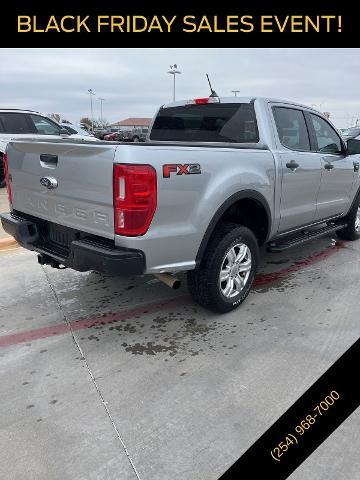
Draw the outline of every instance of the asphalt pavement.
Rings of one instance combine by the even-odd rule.
[[[262,253],[262,266],[255,287],[242,307],[228,315],[215,315],[191,302],[185,284],[175,292],[150,276],[123,279],[107,277],[91,272],[79,273],[69,270],[56,270],[38,265],[35,254],[20,248],[0,253],[0,374],[1,396],[0,425],[0,478],[8,480],[216,480],[330,366],[359,336],[360,242],[341,243],[328,236],[286,253]],[[291,476],[291,480],[360,480],[360,416],[357,410]]]

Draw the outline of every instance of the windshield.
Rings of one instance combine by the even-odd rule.
[[[195,104],[160,109],[152,127],[150,136],[150,140],[169,141],[212,142],[253,143],[257,143],[259,139],[255,113],[253,104],[227,103],[225,104],[218,103],[214,104],[194,105]]]
[[[70,135],[77,134],[77,131],[68,125],[66,125],[62,124],[62,128],[66,129],[68,131]]]

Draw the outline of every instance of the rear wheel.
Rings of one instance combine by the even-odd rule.
[[[188,284],[190,292],[196,302],[212,310],[219,312],[228,312],[238,307],[246,298],[250,290],[256,274],[259,260],[259,249],[256,238],[250,230],[237,224],[225,223],[216,228],[216,232],[210,240],[200,265],[194,270],[188,272]]]
[[[139,137],[135,136],[134,138],[133,136],[133,142],[139,142]]]
[[[359,195],[353,205],[349,213],[345,219],[347,223],[346,227],[336,232],[338,237],[342,239],[351,241],[356,240],[360,238],[360,195]]]

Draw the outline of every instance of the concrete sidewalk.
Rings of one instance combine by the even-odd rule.
[[[12,480],[216,480],[359,336],[360,242],[336,245],[329,236],[296,250],[280,254],[263,254],[261,272],[257,285],[241,308],[225,316],[209,313],[191,302],[184,287],[174,292],[150,277],[122,279],[66,270],[60,271],[38,265],[35,254],[22,249],[0,254],[0,346],[0,378],[2,406],[0,410],[0,478]],[[360,414],[356,411],[299,468],[290,478],[294,480],[360,480]]]

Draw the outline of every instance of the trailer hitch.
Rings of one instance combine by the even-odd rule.
[[[64,269],[68,268],[66,266],[61,264],[57,261],[51,257],[47,255],[43,254],[38,254],[38,263],[41,265],[49,265],[53,268],[58,269]]]

